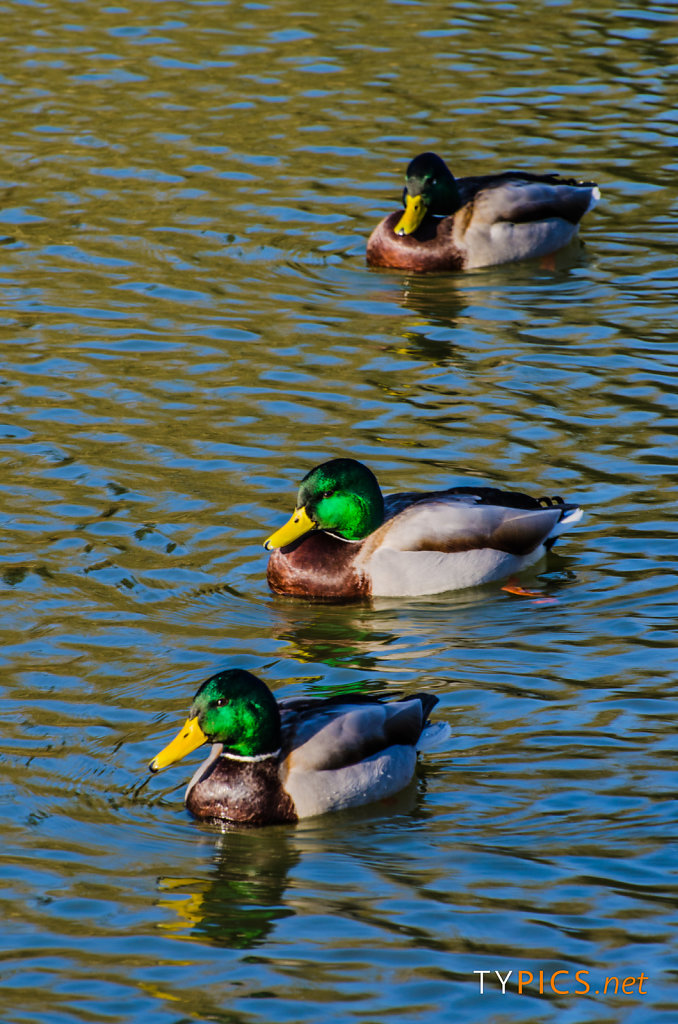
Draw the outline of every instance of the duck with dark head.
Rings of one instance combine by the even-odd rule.
[[[601,197],[596,183],[563,178],[556,174],[536,174],[514,171],[456,179],[442,159],[434,153],[426,152],[414,158],[408,166],[403,194],[404,211],[391,213],[376,226],[367,243],[367,261],[370,265],[416,271],[452,271],[470,269],[550,255],[566,246],[576,235],[580,220]]]
[[[479,585],[510,576],[540,559],[560,535],[582,517],[581,509],[559,497],[533,497],[521,492],[469,485],[424,492],[401,492],[384,497],[371,469],[354,459],[336,458],[315,467],[300,482],[294,512],[288,522],[273,533],[264,544],[271,552],[267,572],[268,583],[276,593],[323,600],[354,600],[371,596],[408,597],[427,595]]]

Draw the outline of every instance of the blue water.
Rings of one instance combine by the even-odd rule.
[[[671,4],[596,4],[342,5],[163,3],[97,7],[49,1],[7,4],[3,12],[3,170],[0,182],[1,580],[3,735],[1,748],[2,1024],[357,1022],[454,1020],[460,1024],[672,1024],[677,1015],[675,789],[678,380],[675,152],[675,12]],[[369,463],[387,491],[474,480],[580,501],[586,519],[521,581],[536,597],[517,597],[494,586],[432,598],[325,607],[273,597],[266,588],[263,540],[291,511],[298,480],[314,463],[347,451]],[[448,748],[424,756],[412,787],[389,803],[288,827],[224,832],[192,821],[181,801],[195,758],[147,782],[146,764],[180,725],[200,681],[228,664],[256,670],[279,695],[432,690],[453,733]],[[365,267],[365,239],[378,218],[397,206],[406,161],[432,147],[460,174],[519,166],[598,179],[604,197],[582,226],[583,246],[553,263],[507,266],[461,275],[418,278]]]

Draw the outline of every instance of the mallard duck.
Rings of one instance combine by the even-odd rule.
[[[301,480],[294,512],[289,521],[266,540],[264,546],[271,551],[267,573],[269,585],[277,593],[329,600],[354,599],[369,596],[421,596],[479,585],[511,575],[539,559],[554,543],[557,537],[581,518],[582,510],[558,497],[534,498],[526,494],[487,487],[463,486],[428,492],[404,492],[384,498],[374,473],[355,459],[337,458],[315,467]]]
[[[214,674],[197,690],[187,721],[177,736],[148,765],[152,773],[168,767],[204,743],[213,742],[212,752],[191,778],[185,796],[186,807],[198,818],[256,825],[292,821],[336,810],[363,805],[392,796],[406,786],[413,776],[418,750],[437,742],[448,727],[443,723],[429,724],[426,718],[439,699],[431,694],[418,694],[388,703],[376,697],[285,699],[278,702],[263,680],[244,669],[231,669]]]
[[[455,179],[443,159],[428,151],[413,159],[407,169],[403,200],[405,212],[392,212],[374,229],[367,243],[367,262],[371,265],[418,271],[444,271],[476,268],[548,255],[562,248],[572,240],[582,217],[601,197],[596,183],[561,178],[556,174],[538,175],[516,171]]]

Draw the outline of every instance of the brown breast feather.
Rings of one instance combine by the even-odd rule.
[[[368,239],[366,256],[368,264],[372,265],[417,271],[440,271],[461,269],[464,264],[464,255],[457,249],[452,236],[453,225],[452,218],[437,218],[427,217],[416,231],[410,235],[396,235],[393,229],[403,214],[395,211],[378,224]]]
[[[362,545],[339,540],[322,531],[315,531],[288,546],[273,551],[269,559],[267,577],[269,585],[274,592],[293,596],[310,597],[330,601],[350,598],[357,599],[369,595],[368,579],[356,568],[355,562]]]
[[[278,761],[275,757],[260,761],[243,761],[220,756],[203,777],[196,782],[187,795],[186,806],[196,817],[206,820],[223,820],[252,825],[296,821],[297,816],[292,800],[282,787]]]

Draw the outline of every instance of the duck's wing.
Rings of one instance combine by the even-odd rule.
[[[538,176],[509,172],[503,175],[460,180],[460,193],[467,200],[454,216],[454,242],[466,252],[466,266],[470,268],[546,255],[568,244],[576,233],[579,221],[601,196],[595,183],[561,179],[554,175]]]
[[[563,529],[581,517],[581,510],[556,498],[535,499],[519,492],[507,492],[491,488],[462,487],[427,495],[395,495],[387,501],[387,513],[392,515],[368,540],[370,553],[378,549],[409,551],[463,552],[490,548],[518,556],[527,555],[556,536]],[[400,507],[394,515],[391,509]]]
[[[420,694],[409,698],[387,703],[374,699],[359,700],[354,703],[346,700],[312,701],[280,701],[283,733],[283,754],[288,772],[309,772],[334,770],[357,764],[391,747],[404,745],[415,748],[423,730],[428,713],[437,702],[437,698],[429,694]]]
[[[537,175],[521,172],[506,172],[501,174],[470,177],[458,179],[457,183],[463,204],[472,204],[473,217],[488,223],[507,221],[517,223],[561,217],[576,225],[601,196],[596,183],[565,179],[555,174]]]

